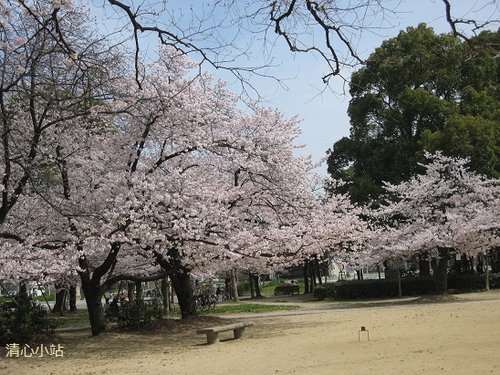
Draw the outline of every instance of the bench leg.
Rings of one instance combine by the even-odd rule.
[[[218,343],[219,341],[218,333],[216,332],[210,332],[206,334],[207,336],[207,343],[208,345]]]
[[[236,328],[238,329],[234,329],[234,339],[237,339],[243,337],[244,329],[245,328]]]

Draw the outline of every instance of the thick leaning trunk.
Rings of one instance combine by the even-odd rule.
[[[106,324],[104,310],[102,303],[103,292],[109,288],[109,285],[105,286],[101,286],[101,280],[104,276],[114,265],[121,247],[120,243],[111,243],[111,249],[106,258],[91,274],[90,270],[90,266],[85,255],[82,255],[79,259],[79,265],[81,269],[79,272],[81,282],[87,306],[92,335],[95,336],[105,331],[106,329]]]
[[[193,293],[191,281],[189,272],[175,272],[170,276],[172,283],[174,289],[177,296],[179,305],[181,310],[181,318],[187,318],[196,314],[193,301]]]
[[[439,251],[439,258],[433,260],[433,266],[435,286],[435,290],[437,294],[446,294],[448,289],[447,277],[448,269],[449,250],[442,247]]]
[[[91,282],[87,279],[81,276],[82,287],[87,305],[88,312],[92,335],[94,336],[98,335],[106,330],[106,324],[104,310],[102,304],[102,293],[100,285]]]

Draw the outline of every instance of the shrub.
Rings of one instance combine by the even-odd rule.
[[[314,297],[319,300],[323,300],[326,298],[335,298],[335,283],[327,283],[315,287],[313,293]]]
[[[410,277],[401,279],[402,285],[402,294],[412,296],[420,295],[431,294],[435,292],[435,282],[434,277],[428,276],[426,277]]]
[[[393,279],[384,279],[380,280],[363,280],[339,281],[335,283],[325,284],[314,289],[314,296],[319,299],[329,298],[342,299],[371,298],[379,298],[394,297],[398,295],[398,287],[397,280]],[[434,290],[434,282],[432,278],[415,278],[402,278],[401,283],[403,295],[418,295],[432,293]]]
[[[494,273],[490,275],[490,288],[494,289],[496,288],[500,288],[500,273]]]
[[[335,294],[337,299],[375,298],[380,298],[397,296],[398,292],[396,280],[387,280],[364,280],[342,281],[337,283]]]
[[[161,308],[157,300],[155,299],[146,302],[142,299],[138,299],[131,302],[122,303],[118,313],[118,327],[124,329],[132,329],[149,328],[152,324],[152,320],[159,317],[161,318]]]
[[[450,274],[448,277],[448,288],[451,289],[465,291],[476,290],[480,290],[485,288],[485,275],[477,273],[470,273],[468,274]]]
[[[44,307],[27,297],[15,296],[0,302],[0,344],[3,345],[10,343],[24,343],[32,341],[39,341],[54,334],[57,323],[49,319],[48,312]]]
[[[396,279],[386,279],[382,280],[366,280],[338,281],[334,283],[324,284],[315,288],[314,293],[315,298],[322,300],[326,298],[339,299],[374,298],[395,297],[398,293],[398,288]],[[434,279],[431,275],[430,277],[407,277],[401,279],[402,294],[409,296],[431,294],[435,292],[435,283]],[[463,291],[484,289],[484,274],[466,274],[460,275],[452,274],[448,276],[448,288]],[[490,288],[500,288],[500,273],[490,275]]]

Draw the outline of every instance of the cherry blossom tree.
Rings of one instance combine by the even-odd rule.
[[[500,224],[497,213],[500,207],[499,181],[495,179],[487,179],[470,171],[467,167],[468,160],[447,157],[438,152],[434,154],[425,154],[430,163],[422,166],[425,172],[397,185],[386,184],[385,187],[391,199],[377,214],[389,227],[386,231],[381,243],[379,237],[379,257],[402,258],[421,253],[427,253],[431,256],[437,292],[445,293],[447,289],[447,274],[449,257],[453,254],[464,254],[475,256],[498,246]]]
[[[191,274],[212,273],[237,267],[269,270],[300,262],[309,257],[329,251],[358,233],[352,227],[358,225],[356,213],[342,196],[325,198],[316,192],[319,179],[310,173],[314,166],[309,159],[294,157],[295,139],[299,133],[296,119],[286,119],[278,111],[257,106],[246,112],[238,109],[237,97],[228,91],[224,84],[194,70],[195,66],[176,48],[161,48],[157,61],[142,65],[142,85],[136,85],[137,76],[127,70],[127,60],[121,47],[111,45],[108,39],[82,32],[86,26],[84,16],[67,3],[10,1],[2,5],[1,51],[3,60],[0,99],[2,130],[2,205],[0,209],[0,265],[2,280],[71,283],[79,277],[85,295],[93,334],[98,334],[105,329],[102,295],[113,284],[121,280],[142,281],[170,276],[179,299],[183,316],[192,315]]]
[[[67,242],[67,236],[57,237],[56,233],[65,225],[50,214],[54,206],[53,199],[39,201],[40,197],[62,197],[69,194],[68,185],[60,182],[64,180],[63,160],[58,156],[62,151],[61,135],[67,133],[68,139],[73,139],[75,124],[93,129],[93,121],[88,118],[90,108],[94,102],[105,100],[113,92],[116,75],[113,69],[119,70],[119,64],[113,49],[88,29],[83,30],[87,17],[82,13],[70,12],[57,23],[38,23],[28,12],[7,2],[0,5],[0,116],[1,120],[0,193],[0,242],[3,271],[2,278],[21,282],[63,279],[74,280],[75,273],[67,272],[67,254],[62,249]],[[66,40],[79,50],[78,62],[64,51],[54,37],[56,32],[65,32]],[[35,6],[40,15],[50,10],[41,3]],[[30,249],[23,257],[19,250]],[[49,228],[49,221],[54,225]]]

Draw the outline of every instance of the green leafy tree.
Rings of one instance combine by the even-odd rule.
[[[378,196],[382,191],[382,181],[399,183],[418,171],[418,162],[423,160],[424,150],[434,151],[441,148],[445,154],[456,156],[469,156],[472,160],[471,165],[476,171],[491,176],[498,176],[499,145],[498,140],[500,97],[498,52],[500,48],[500,32],[487,31],[465,42],[449,34],[438,35],[424,23],[401,32],[397,37],[387,40],[368,58],[366,66],[353,74],[350,87],[351,100],[348,111],[351,121],[350,136],[339,140],[328,152],[328,171],[334,177],[347,181],[346,189],[354,201],[365,202]]]

